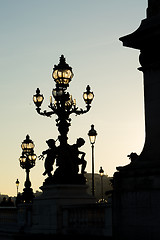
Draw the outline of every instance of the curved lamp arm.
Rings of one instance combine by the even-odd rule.
[[[37,107],[39,108],[36,108],[37,113],[40,115],[50,117],[52,117],[50,116],[57,113],[54,111],[47,111],[49,112],[45,111],[47,110],[41,111],[41,108]]]
[[[90,109],[91,107],[88,103],[86,106],[86,110],[82,110],[84,109],[80,108],[81,109],[75,108],[70,111],[70,114],[75,113],[77,115],[83,114],[88,112]]]

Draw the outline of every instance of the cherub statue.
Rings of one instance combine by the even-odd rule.
[[[48,174],[49,177],[53,177],[52,176],[51,172],[53,171],[53,165],[57,156],[57,148],[55,144],[55,140],[54,139],[50,139],[46,141],[47,144],[49,148],[41,153],[43,154],[38,158],[43,160],[44,159],[44,155],[47,155],[45,161],[44,165],[45,169],[44,173],[42,174],[44,175]]]
[[[85,141],[83,138],[78,138],[75,145],[74,143],[71,147],[71,153],[73,160],[74,164],[78,165],[82,165],[81,169],[81,173],[83,174],[86,173],[85,170],[87,163],[85,159],[84,160],[85,154],[85,153],[81,151],[79,151],[79,148],[84,145]],[[81,157],[78,156],[81,155]]]

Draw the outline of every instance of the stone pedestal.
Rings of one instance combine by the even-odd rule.
[[[159,240],[160,238],[160,181],[160,168],[155,168],[149,168],[143,169],[132,167],[133,168],[122,169],[114,174],[114,187],[115,189],[113,195],[113,231],[114,239],[117,240],[123,239],[124,240],[140,240],[144,239],[149,240]]]
[[[54,234],[60,234],[63,226],[62,225],[62,209],[63,207],[68,205],[69,206],[78,204],[82,204],[95,203],[95,198],[94,198],[86,193],[87,187],[86,185],[46,185],[42,187],[41,188],[43,192],[41,196],[35,199],[34,200],[33,204],[32,221],[32,227],[31,232],[33,233]]]

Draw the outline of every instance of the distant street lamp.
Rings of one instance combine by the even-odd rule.
[[[17,179],[15,183],[16,183],[17,191],[17,195],[18,197],[18,193],[19,183],[20,183],[18,179]]]
[[[88,133],[89,139],[91,144],[92,152],[92,193],[93,197],[95,195],[94,182],[94,146],[96,139],[97,133],[95,129],[94,130],[94,126],[92,123],[91,128]]]
[[[101,199],[103,202],[103,179],[104,171],[101,166],[99,171],[101,178]]]
[[[20,165],[21,167],[26,170],[26,175],[25,188],[23,190],[22,196],[23,200],[25,203],[29,203],[32,202],[34,196],[33,195],[33,191],[31,187],[31,183],[29,177],[29,175],[30,169],[34,167],[35,166],[36,156],[34,153],[34,144],[32,140],[30,139],[29,135],[27,135],[25,140],[22,142],[21,146],[22,150],[22,154],[20,158],[19,157]]]

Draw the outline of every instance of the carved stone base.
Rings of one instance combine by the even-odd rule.
[[[61,184],[78,185],[76,184],[81,185],[85,185],[86,183],[86,179],[83,174],[71,174],[65,173],[67,174],[61,174],[63,173],[60,174],[55,172],[53,176],[52,177],[48,177],[45,181],[43,185]]]
[[[33,223],[31,231],[33,233],[53,234],[57,234],[61,233],[62,225],[63,211],[62,211],[64,206],[68,206],[80,204],[85,204],[94,203],[97,201],[92,196],[86,193],[87,187],[86,185],[63,185],[61,184],[57,185],[53,185],[49,184],[51,185],[43,185],[41,188],[43,192],[41,196],[35,199],[34,198],[33,207]]]

